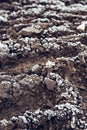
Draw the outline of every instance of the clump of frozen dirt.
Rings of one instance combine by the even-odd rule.
[[[80,0],[30,0],[14,0],[3,1],[1,0],[0,3],[0,130],[87,130],[87,0],[84,1]]]

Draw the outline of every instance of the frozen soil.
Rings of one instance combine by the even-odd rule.
[[[87,0],[83,1],[84,0],[13,0],[0,0],[0,130],[87,130]],[[82,24],[83,22],[86,28],[78,30],[77,27]]]

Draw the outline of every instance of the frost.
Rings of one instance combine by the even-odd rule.
[[[63,86],[64,85],[64,81],[59,74],[58,76],[57,74],[56,81],[59,87]]]
[[[18,119],[18,118],[14,116],[10,119],[13,121],[19,120]]]
[[[60,17],[58,13],[57,15],[56,11],[54,12],[50,11],[52,12],[49,11],[44,13],[46,14],[43,16],[48,17],[46,16],[51,17],[49,16],[54,17],[56,17],[58,20]],[[55,25],[54,27],[56,27]],[[52,9],[52,6],[51,7]]]
[[[27,110],[25,114],[24,112],[24,116],[27,117],[28,122],[29,121],[35,122],[33,123],[38,122],[38,120],[36,116],[35,117],[36,114],[28,111]]]
[[[6,18],[2,16],[0,16],[0,22],[3,22],[1,21],[6,22],[7,22],[7,18]]]
[[[55,62],[53,62],[49,60],[46,62],[46,68],[50,68],[55,66]]]
[[[45,110],[44,113],[44,115],[48,116],[48,120],[49,120],[53,117],[57,115],[56,114],[54,111],[50,110]]]
[[[37,116],[37,118],[41,118],[43,113],[40,109],[39,109],[35,111],[35,113]]]
[[[84,130],[87,130],[87,124],[84,120],[80,119],[79,118],[78,125],[81,127],[79,128],[84,128]]]
[[[54,46],[52,45],[54,44],[50,43],[47,42],[43,44],[43,47],[46,48],[46,51],[50,51],[48,50]]]
[[[26,44],[28,45],[24,46],[24,50],[27,51],[31,51],[30,45]]]
[[[74,46],[72,47],[77,46],[81,45],[81,43],[79,42],[74,43],[70,42],[68,42],[67,45],[70,46]]]
[[[49,32],[51,33],[60,32],[58,31],[63,32],[74,32],[68,28],[70,27],[65,25],[61,25],[59,26],[53,26],[48,29]]]
[[[55,77],[58,87],[64,86],[65,83],[63,78],[58,74],[52,73],[50,73],[51,78],[54,79]]]
[[[51,78],[54,79],[56,78],[57,74],[51,72],[50,75]]]
[[[58,86],[62,86],[63,84],[63,80],[59,79],[55,80],[57,81]]]
[[[24,116],[28,118],[33,119],[33,113],[29,111],[26,111],[24,114]]]
[[[54,45],[53,43],[54,48],[59,50],[60,48],[60,46],[59,45],[55,43]]]
[[[12,122],[10,121],[6,121],[8,120],[4,119],[0,121],[2,125],[6,126]]]
[[[41,13],[43,11],[44,7],[42,5],[38,5],[38,7],[31,8],[27,9],[28,10],[24,13],[31,15],[33,14],[37,15]]]
[[[64,108],[64,104],[60,104],[62,105],[55,105],[55,107],[53,108],[57,109],[57,107],[60,111],[61,110]]]
[[[9,53],[9,49],[6,44],[2,44],[0,41],[0,55],[1,57],[8,54]]]
[[[42,111],[39,109],[38,108],[35,112],[35,114],[39,114],[40,113],[41,115]]]
[[[45,19],[41,18],[38,18],[37,21],[40,22],[44,23],[45,22],[50,22],[48,18],[43,18]]]
[[[18,13],[14,11],[9,15],[16,18],[18,14],[16,14]]]
[[[39,65],[37,64],[33,66],[32,69],[33,72],[39,68]]]
[[[19,116],[19,119],[22,119],[25,124],[29,123],[28,122],[25,117],[26,116]]]
[[[81,113],[81,110],[80,112],[79,107],[78,109],[76,105],[73,105],[69,103],[64,103],[66,104],[55,105],[54,109],[55,108],[59,108],[57,109],[63,110],[64,108],[68,108],[66,109],[71,110],[73,115],[76,113]]]
[[[29,40],[29,37],[27,37],[19,39],[21,40],[25,43],[28,44]]]
[[[73,130],[76,126],[75,122],[76,124],[76,120],[74,116],[73,115],[71,122],[71,128],[73,128]]]
[[[49,49],[58,49],[59,51],[60,47],[61,46],[56,43],[56,38],[47,38],[43,39],[42,43],[43,41],[43,47],[46,48],[46,51],[49,51]]]
[[[62,104],[56,105],[52,108],[54,109],[48,109],[44,111],[42,111],[39,109],[38,109],[34,112],[33,113],[29,111],[26,111],[23,116],[13,117],[12,116],[11,120],[18,120],[22,119],[25,124],[29,124],[31,122],[35,123],[36,125],[39,121],[40,123],[40,118],[42,119],[43,116],[46,116],[47,120],[50,120],[51,118],[56,116],[58,119],[62,118],[66,115],[72,114],[71,118],[72,116],[70,123],[71,121],[71,128],[75,129],[76,127],[77,122],[79,123],[77,124],[81,127],[79,128],[83,128],[84,127],[85,129],[83,130],[86,130],[86,128],[85,121],[84,121],[80,119],[78,119],[76,115],[79,114],[81,114],[81,110],[77,108],[79,107],[74,105],[73,105],[69,103],[64,103],[66,104]],[[6,119],[0,121],[4,126],[8,126],[6,125],[11,122],[12,123],[11,121],[7,121]]]
[[[43,2],[47,3],[47,0],[39,0],[39,2],[43,3]],[[49,1],[50,0],[48,0],[48,1]]]
[[[72,96],[67,93],[69,92],[64,92],[66,93],[62,93],[61,96],[62,97],[66,97],[64,98],[68,99]]]

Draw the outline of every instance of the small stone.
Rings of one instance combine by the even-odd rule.
[[[37,34],[41,33],[42,30],[38,28],[36,28],[33,26],[29,27],[27,27],[22,29],[19,33],[21,35],[25,35],[23,36],[27,35],[31,36],[33,33]]]
[[[47,69],[45,68],[43,68],[41,72],[41,75],[45,77],[47,73]]]
[[[25,75],[27,76],[21,80],[20,83],[23,88],[25,87],[29,88],[28,87],[32,89],[33,88],[37,85],[41,85],[40,84],[42,80],[40,76],[39,78],[39,76],[35,74],[30,76],[29,75]]]
[[[54,90],[56,83],[57,82],[48,78],[45,78],[44,82],[45,82],[47,89],[52,90]]]
[[[0,85],[0,97],[3,98],[8,98],[9,96],[10,91],[11,93],[11,83],[8,81],[2,81]]]
[[[77,28],[77,30],[82,32],[85,31],[85,23],[80,24]]]
[[[47,105],[46,103],[47,107],[52,108],[53,106],[52,102],[49,100],[47,100]]]
[[[22,93],[20,85],[16,82],[14,82],[13,85],[13,93],[14,97],[16,97],[20,95]]]

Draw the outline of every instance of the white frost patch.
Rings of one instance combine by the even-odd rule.
[[[47,30],[51,33],[53,33],[61,31],[62,33],[62,31],[65,32],[74,32],[68,28],[70,27],[66,25],[55,26],[55,25],[51,27]]]
[[[75,129],[74,128],[76,127],[76,121],[75,116],[73,116],[71,122],[71,128]]]
[[[7,18],[6,18],[2,16],[0,16],[0,22],[7,22]]]
[[[27,44],[29,42],[30,38],[28,37],[24,37],[26,38],[20,38],[20,40]]]
[[[49,49],[54,48],[59,50],[60,48],[60,44],[59,46],[56,42],[56,39],[54,38],[47,38],[43,39],[42,43],[43,41],[43,47],[47,50],[45,51],[49,51]]]
[[[56,80],[57,83],[59,87],[63,86],[64,85],[64,81],[62,77],[59,75],[57,75]]]
[[[15,121],[18,120],[18,118],[14,116],[10,119]]]
[[[41,113],[40,109],[37,109],[35,112],[35,114],[37,114]]]
[[[47,0],[39,0],[40,3],[44,3],[42,2],[47,3]],[[50,0],[48,0],[48,1],[49,1]]]
[[[47,18],[38,18],[37,21],[40,22],[46,22],[46,23],[51,21]]]
[[[86,124],[85,120],[79,119],[78,124],[80,127],[81,128],[85,127],[84,128],[84,130],[87,130],[87,122]]]
[[[68,42],[67,44],[68,46],[72,46],[72,47],[81,45],[81,42],[71,43],[73,42]]]
[[[14,11],[9,15],[16,18],[18,14],[16,14],[18,13]]]
[[[56,78],[57,74],[51,72],[50,75],[52,79]]]
[[[53,109],[53,110],[48,109],[44,111],[42,111],[39,109],[34,112],[26,111],[23,116],[13,117],[12,116],[11,120],[18,120],[22,119],[25,124],[29,123],[31,121],[34,123],[38,123],[40,119],[39,118],[43,119],[41,118],[44,116],[46,116],[48,119],[49,120],[53,117],[57,116],[58,117],[62,117],[67,114],[70,114],[71,112],[72,116],[70,123],[71,121],[71,128],[74,129],[76,128],[77,121],[80,128],[82,128],[84,127],[84,130],[87,130],[86,127],[87,129],[87,125],[84,120],[80,119],[78,119],[77,114],[81,114],[81,111],[78,107],[78,106],[70,104],[71,103],[64,103],[66,104],[55,105]],[[10,123],[13,123],[10,121],[6,121],[8,120],[4,119],[0,121],[1,124],[5,126],[6,126]]]
[[[60,45],[59,45],[55,43],[54,45],[53,43],[53,47],[56,49],[60,50]]]
[[[49,43],[47,42],[43,44],[43,47],[47,50],[45,51],[49,51],[49,49],[53,47],[53,43]]]
[[[37,116],[37,118],[41,118],[43,113],[40,109],[39,109],[35,111],[35,113]]]
[[[39,68],[39,65],[37,64],[33,66],[32,69],[33,72]]]
[[[4,119],[0,121],[0,123],[4,126],[6,126],[12,122],[10,121],[6,121],[8,120]]]
[[[54,108],[56,109],[59,108],[57,109],[62,110],[63,109],[65,105],[63,104],[59,104],[61,105],[55,105]]]
[[[55,11],[56,12],[52,11],[47,11],[49,12],[45,12],[44,16],[47,17],[48,16],[60,18],[59,14]],[[51,7],[52,8],[53,8],[52,4]],[[55,25],[55,27],[56,27],[56,26]]]
[[[5,55],[9,53],[9,49],[6,44],[2,44],[0,41],[0,56],[1,56]]]
[[[56,80],[59,87],[63,85],[63,80],[61,79],[57,79],[59,80]]]
[[[28,122],[25,117],[26,116],[18,116],[20,120],[21,118],[26,125]]]
[[[31,14],[29,15],[34,14],[38,15],[43,11],[44,7],[45,6],[40,5],[38,5],[38,7],[26,9],[28,10],[24,13],[27,14]]]
[[[69,103],[64,103],[66,104],[55,105],[54,109],[55,108],[59,108],[57,109],[62,110],[65,108],[68,108],[66,109],[71,110],[73,115],[76,113],[81,113],[83,111],[79,110],[79,107],[78,109],[76,105],[73,105]]]
[[[31,121],[35,123],[38,122],[37,115],[35,118],[36,113],[35,115],[35,112],[33,113],[29,111],[26,111],[24,114],[25,118],[26,116],[28,120],[29,121],[33,120]]]
[[[68,99],[72,96],[68,94],[70,93],[66,92],[64,93],[63,94],[62,92],[61,97],[66,97],[64,98]]]
[[[48,120],[52,119],[50,118],[56,116],[56,112],[55,112],[51,110],[45,110],[44,113],[44,115],[48,116]]]
[[[3,55],[7,55],[9,53],[9,49],[6,44],[2,44],[0,41],[0,54],[1,58]]]
[[[50,68],[55,66],[55,62],[53,62],[49,60],[46,62],[46,68]]]
[[[26,44],[28,45],[24,46],[24,50],[28,52],[29,51],[31,51],[30,45]]]

